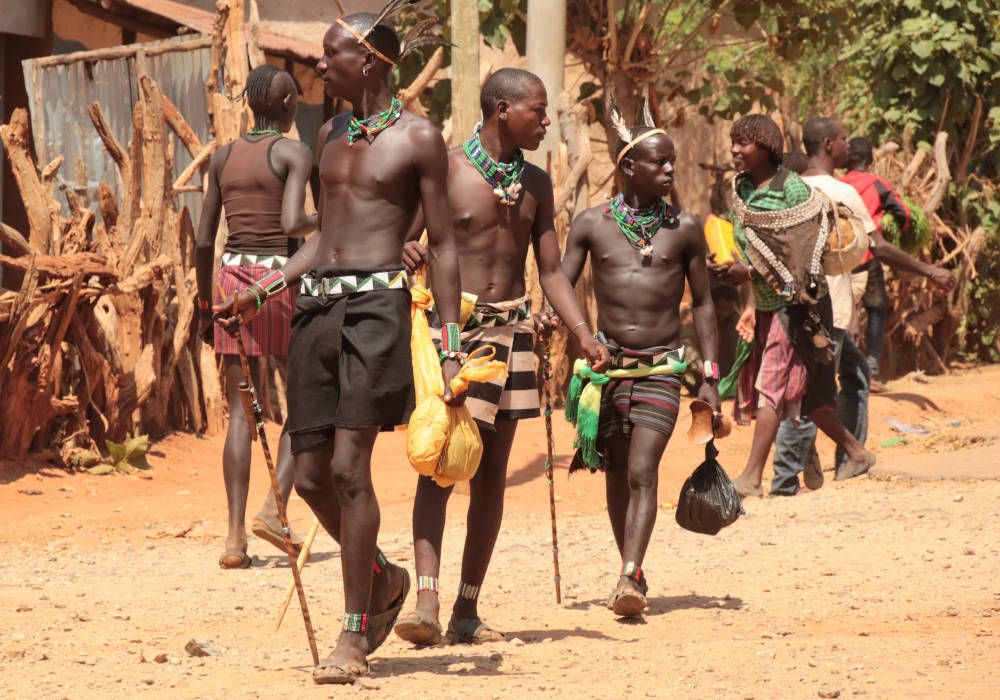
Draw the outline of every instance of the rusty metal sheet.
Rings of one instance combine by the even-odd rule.
[[[23,66],[36,152],[40,168],[61,154],[65,159],[56,179],[58,189],[72,188],[86,196],[96,209],[96,191],[101,180],[107,182],[118,195],[120,184],[116,168],[96,132],[86,110],[93,101],[99,102],[113,135],[125,149],[131,138],[133,108],[139,97],[134,57],[88,60],[83,52],[79,59],[64,65],[38,65],[38,59],[24,61]],[[197,48],[157,53],[146,57],[148,73],[176,105],[203,143],[209,140],[204,84],[210,69],[210,48]],[[185,146],[168,130],[168,135],[174,146],[174,177],[193,160]],[[201,193],[184,193],[180,198],[179,206],[188,206],[195,221],[200,212],[202,197]],[[134,45],[138,47],[190,41],[191,36]],[[67,214],[66,197],[57,197]],[[200,183],[200,177],[196,175],[191,184]]]

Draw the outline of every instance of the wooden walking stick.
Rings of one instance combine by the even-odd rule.
[[[319,657],[312,623],[305,594],[296,560],[296,553],[290,537],[290,530],[285,503],[281,496],[280,489],[265,430],[261,406],[257,398],[248,360],[242,338],[242,324],[235,336],[244,378],[239,387],[247,420],[250,425],[252,441],[259,437],[270,479],[272,492],[277,508],[283,539],[299,600],[314,666],[319,666]],[[233,315],[238,316],[237,300],[238,295],[233,298]]]
[[[297,567],[300,572],[310,557],[311,548],[319,529],[319,523],[315,517],[298,556]],[[288,607],[295,592],[295,582],[293,581],[287,587],[276,621],[275,632],[279,630]]]
[[[554,570],[554,579],[557,604],[561,604],[561,580],[559,564],[555,496],[553,467],[554,453],[554,440],[552,424],[552,404],[549,385],[552,376],[551,353],[551,336],[542,340],[542,366],[544,409],[544,413],[547,443],[547,455],[545,463],[545,475],[548,482],[552,535],[552,546]]]

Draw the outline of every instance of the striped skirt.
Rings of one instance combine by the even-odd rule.
[[[286,356],[288,352],[292,320],[298,285],[294,284],[266,302],[256,317],[240,329],[247,356]],[[257,264],[223,265],[217,275],[216,304],[220,303],[219,286],[227,297],[252,285],[272,271],[273,266]],[[214,348],[216,353],[233,355],[238,354],[236,340],[220,329],[214,335]],[[268,256],[278,261],[278,256]]]
[[[518,420],[540,416],[540,403],[536,372],[536,357],[534,351],[535,336],[530,321],[530,306],[526,296],[512,301],[488,303],[480,302],[466,324],[461,336],[463,352],[470,353],[485,345],[491,345],[495,351],[494,359],[505,363],[509,370],[505,381],[501,378],[488,382],[474,382],[470,384],[465,404],[472,416],[482,428],[492,429],[496,420]],[[433,310],[429,315],[432,326],[440,327],[440,322]]]

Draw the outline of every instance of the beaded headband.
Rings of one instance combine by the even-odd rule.
[[[337,18],[336,22],[350,32],[355,37],[357,41],[374,54],[376,57],[385,62],[391,67],[395,67],[396,63],[376,48],[368,41],[366,37],[359,32],[353,27],[341,18]]]
[[[616,168],[633,147],[645,140],[659,134],[668,135],[666,131],[660,128],[654,128],[655,126],[650,107],[648,96],[643,100],[642,109],[642,123],[639,125],[651,129],[631,139],[631,130],[627,125],[617,104],[613,93],[608,94],[608,115],[611,125],[621,140],[626,142],[626,146],[620,151],[616,159]]]

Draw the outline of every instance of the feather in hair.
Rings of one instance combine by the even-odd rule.
[[[618,106],[613,93],[609,93],[609,100],[608,113],[611,125],[622,141],[629,142],[631,139],[631,132],[626,124]]]
[[[430,45],[443,45],[447,43],[443,38],[429,33],[431,28],[437,24],[439,20],[435,15],[421,19],[405,34],[401,41],[401,58],[419,47]]]
[[[388,1],[376,18],[369,29],[362,36],[366,38],[373,31],[375,27],[386,19],[401,11],[405,6],[417,4],[421,0],[388,0]]]
[[[651,110],[650,101],[648,95],[644,99],[642,109],[642,118],[644,127],[655,128],[655,125]]]

